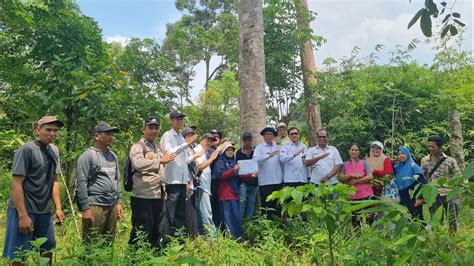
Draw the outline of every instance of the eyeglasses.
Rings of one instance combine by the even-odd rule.
[[[185,118],[182,116],[178,117],[173,118],[178,121],[181,121]]]
[[[290,133],[289,135],[298,135],[300,133],[296,132],[292,132],[294,133]]]
[[[317,138],[327,138],[327,136],[317,136]]]
[[[377,150],[381,150],[381,147],[376,146],[372,146],[371,148]]]

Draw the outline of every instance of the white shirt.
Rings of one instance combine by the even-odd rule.
[[[257,160],[258,165],[259,173],[258,181],[260,186],[268,185],[281,184],[283,181],[283,175],[279,157],[279,153],[271,158],[268,154],[274,151],[279,151],[279,146],[272,144],[267,144],[266,142],[262,142],[256,147],[253,155],[253,159]]]
[[[201,185],[197,188],[204,190],[203,191],[208,194],[211,195],[211,178],[212,180],[211,171],[211,167],[209,166],[202,170],[202,173],[200,177],[201,181]],[[196,162],[198,165],[206,161],[207,161],[206,154],[205,152],[204,154],[196,159]],[[195,149],[196,153],[201,151],[203,149],[201,145],[198,145]]]
[[[284,165],[283,169],[284,169],[283,173],[284,183],[290,183],[297,182],[306,183],[308,175],[307,169],[303,163],[303,158],[305,155],[307,150],[306,145],[300,142],[295,145],[294,141],[282,146],[280,153],[280,160]],[[293,155],[301,149],[304,151],[296,156]]]
[[[313,159],[325,153],[329,153],[329,155],[310,166],[311,168],[311,182],[317,184],[321,184],[321,179],[329,174],[336,165],[342,165],[343,162],[337,149],[333,146],[327,145],[325,149],[321,149],[319,146],[315,146],[308,149],[306,156],[306,160]],[[335,175],[330,178],[329,183],[334,184],[339,182]]]
[[[187,154],[186,149],[188,146],[181,134],[180,134],[173,129],[170,129],[164,133],[160,141],[161,147],[165,154],[176,152],[177,154],[176,158],[172,161],[164,165],[165,173],[166,184],[188,184],[189,180],[187,162],[188,155]]]

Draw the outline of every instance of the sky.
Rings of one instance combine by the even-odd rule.
[[[433,44],[426,44],[418,24],[407,30],[408,23],[417,11],[424,6],[424,1],[418,0],[308,0],[309,9],[317,13],[317,18],[311,25],[315,34],[323,36],[328,41],[315,51],[315,56],[317,67],[322,65],[323,60],[329,56],[337,60],[349,56],[354,46],[360,47],[362,56],[375,52],[374,48],[378,44],[384,44],[383,50],[377,53],[381,64],[387,63],[390,57],[390,53],[398,43],[405,48],[414,38],[421,41],[412,54],[412,58],[421,64],[431,64],[434,56]],[[83,14],[94,18],[102,30],[103,40],[107,42],[118,41],[124,43],[132,37],[145,38],[154,38],[158,43],[162,43],[166,36],[166,24],[177,21],[183,14],[174,7],[175,0],[76,0]],[[446,0],[449,6],[455,2],[453,12],[461,13],[461,21],[466,24],[466,30],[460,50],[473,51],[473,0]],[[191,84],[194,88],[191,95],[195,97],[203,89],[205,81],[205,65],[201,64],[196,67],[196,78]],[[218,66],[218,59],[211,61],[211,65]]]

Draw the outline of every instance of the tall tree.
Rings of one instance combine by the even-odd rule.
[[[239,38],[239,70],[240,92],[240,125],[241,133],[247,131],[251,131],[257,141],[257,143],[261,141],[261,137],[258,132],[265,127],[266,123],[265,86],[264,36],[263,17],[263,9],[261,0],[240,0],[238,7],[238,19],[240,27]]]
[[[317,141],[316,131],[322,127],[321,116],[319,102],[319,97],[316,88],[317,83],[316,74],[316,68],[313,51],[312,35],[312,31],[309,24],[311,15],[308,9],[308,5],[307,0],[294,0],[296,1],[301,1],[298,9],[298,29],[306,33],[307,38],[301,48],[301,59],[303,72],[304,94],[307,116],[308,138],[309,145],[312,146],[316,145]]]

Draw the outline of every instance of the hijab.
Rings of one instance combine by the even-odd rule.
[[[397,186],[399,190],[405,189],[411,185],[416,181],[423,183],[426,183],[423,173],[422,169],[415,163],[413,159],[409,149],[403,146],[399,148],[399,151],[406,155],[407,159],[405,162],[400,162],[394,166],[395,174],[395,181]]]
[[[384,162],[387,157],[383,152],[384,148],[384,145],[379,141],[373,141],[370,147],[374,146],[375,145],[381,148],[381,152],[380,156],[376,157],[373,155],[372,150],[371,148],[370,150],[370,157],[366,160],[369,165],[372,169],[383,170],[384,168]]]

